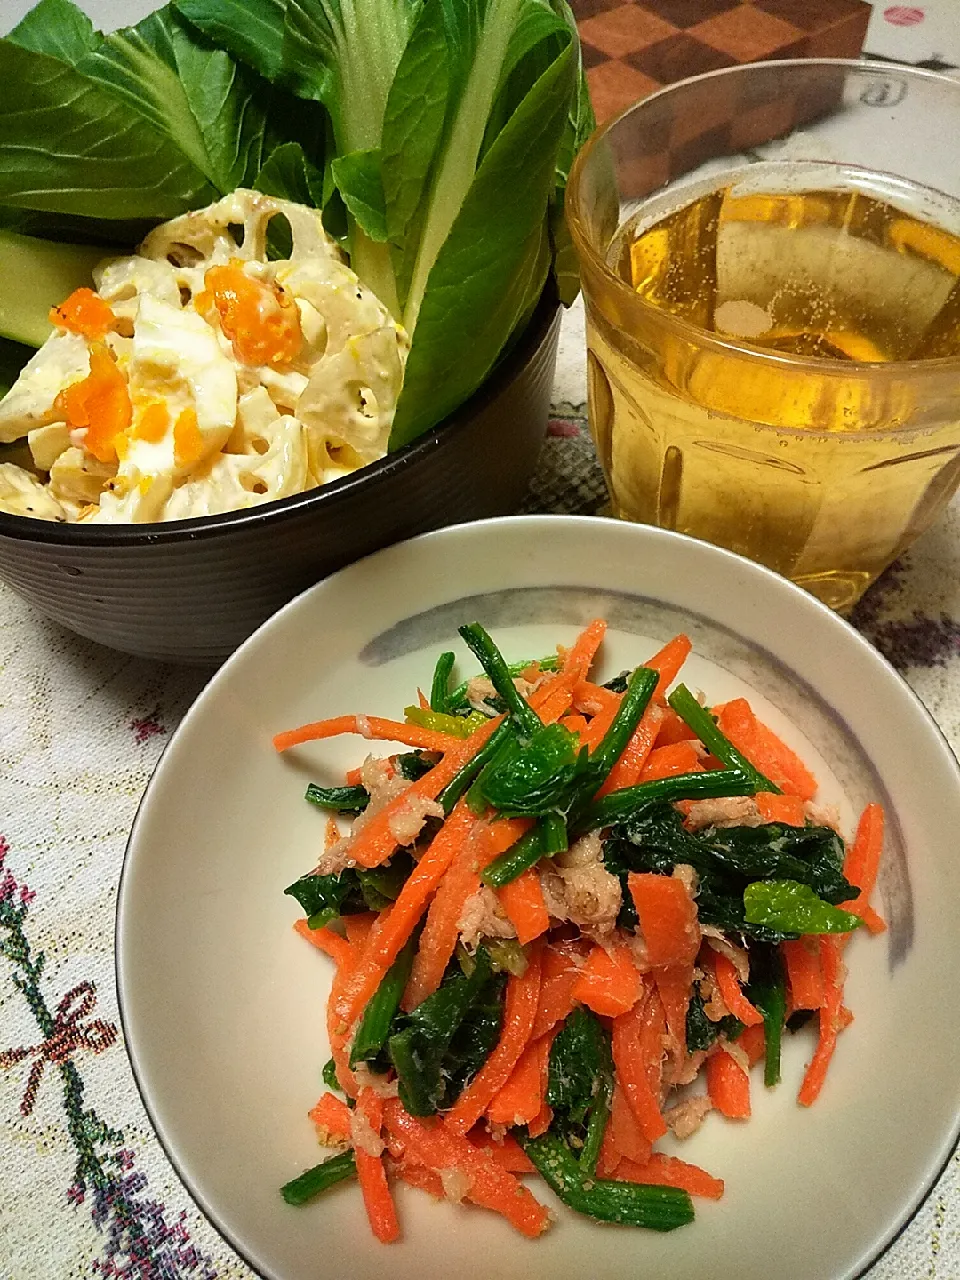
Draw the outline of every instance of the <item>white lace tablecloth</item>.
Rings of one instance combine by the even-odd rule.
[[[143,789],[168,738],[205,681],[202,673],[135,660],[74,637],[39,616],[6,588],[0,588],[0,1280],[79,1280],[84,1276],[135,1280],[252,1280],[252,1274],[202,1216],[163,1154],[140,1103],[120,1036],[114,974],[114,908],[125,843]],[[960,506],[956,505],[871,591],[858,608],[854,622],[902,672],[957,749],[960,745]],[[594,513],[606,497],[584,422],[582,313],[577,309],[565,319],[553,418],[526,510]],[[960,1163],[956,1154],[917,1215],[869,1273],[870,1280],[960,1279]],[[914,62],[960,63],[960,7],[952,0],[936,4],[877,7],[867,45],[873,52]],[[5,28],[29,5],[13,0],[0,6]]]

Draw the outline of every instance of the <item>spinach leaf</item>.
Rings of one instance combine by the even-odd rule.
[[[750,949],[750,978],[746,993],[747,997],[762,1014],[764,1019],[765,1049],[764,1081],[765,1087],[773,1087],[780,1082],[781,1043],[786,1013],[786,987],[784,971],[778,949],[774,947],[753,945]]]
[[[708,1049],[722,1034],[729,1040],[736,1040],[744,1029],[744,1024],[732,1015],[728,1015],[716,1022],[710,1020],[706,1015],[703,999],[697,986],[694,985],[686,1016],[686,1041],[688,1053]]]
[[[474,966],[469,975],[453,968],[440,987],[409,1014],[396,1017],[387,1045],[389,1056],[397,1072],[400,1099],[409,1113],[420,1116],[433,1114],[443,1102],[451,1102],[459,1091],[458,1083],[476,1070],[477,1060],[484,1061],[490,1049],[490,1027],[496,1021],[494,1041],[499,1031],[499,1014],[495,1020],[490,1009],[500,1010],[503,980],[494,976],[488,953],[481,947],[476,954]]]
[[[578,1006],[568,1017],[553,1042],[550,1055],[547,1103],[555,1110],[551,1130],[580,1149],[580,1166],[588,1176],[593,1176],[609,1113],[613,1087],[613,1065],[609,1034],[604,1030],[595,1016],[582,1006]]]
[[[514,738],[504,754],[478,781],[480,791],[486,801],[505,816],[540,816],[559,808],[576,774],[580,751],[578,737],[558,723],[536,729],[524,747]]]
[[[432,768],[434,762],[426,757],[419,751],[398,754],[394,759],[394,765],[401,776],[410,781],[416,781]]]
[[[310,783],[305,793],[305,799],[310,803],[329,811],[357,814],[365,809],[369,803],[370,795],[364,787],[359,785],[328,788],[322,788],[315,784]]]
[[[284,890],[285,894],[294,897],[303,909],[312,928],[318,928],[345,914],[354,914],[367,910],[355,873],[348,870],[339,875],[304,875]]]
[[[848,933],[860,926],[862,922],[860,918],[820,898],[808,884],[789,880],[774,880],[749,884],[744,891],[745,918],[749,924],[762,926],[786,934],[825,934]]]

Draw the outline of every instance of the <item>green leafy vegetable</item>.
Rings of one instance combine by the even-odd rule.
[[[774,947],[753,945],[750,949],[750,979],[746,994],[749,999],[764,1017],[765,1047],[764,1082],[766,1087],[773,1087],[780,1082],[780,1063],[782,1035],[786,1013],[786,986],[783,968],[778,949]]]
[[[448,715],[451,711],[449,693],[449,682],[456,660],[453,651],[444,651],[437,659],[431,685],[430,706],[432,710]]]
[[[310,783],[305,793],[305,799],[318,807],[335,812],[358,813],[366,808],[370,799],[369,793],[362,785],[327,788],[322,788],[316,784]]]
[[[482,777],[478,785],[485,800],[505,816],[541,816],[554,810],[562,804],[569,786],[576,775],[580,752],[578,736],[558,724],[537,728],[524,745],[513,739],[506,753]]]
[[[311,928],[320,928],[340,916],[360,913],[368,910],[381,911],[396,899],[413,866],[412,858],[406,852],[397,852],[388,864],[372,869],[348,868],[338,874],[319,875],[309,874],[301,877],[283,892],[298,901],[306,914]]]
[[[433,1114],[443,1102],[451,1102],[458,1091],[457,1082],[475,1069],[477,1055],[483,1062],[489,1051],[489,1028],[495,1022],[494,1041],[499,1030],[499,994],[503,982],[494,976],[489,956],[484,948],[479,948],[471,974],[453,971],[437,990],[409,1014],[397,1017],[387,1045],[390,1058],[397,1072],[400,1099],[409,1114],[421,1116]]]
[[[753,791],[780,793],[780,788],[760,773],[734,745],[724,735],[708,711],[700,704],[682,683],[668,697],[669,704],[713,754],[730,769],[734,769],[753,783]]]
[[[732,1041],[737,1039],[744,1029],[744,1025],[735,1017],[728,1015],[716,1022],[710,1020],[705,1013],[704,1002],[696,983],[693,989],[686,1016],[686,1040],[688,1053],[709,1049],[721,1034]]]
[[[409,976],[417,943],[416,937],[412,937],[405,945],[366,1006],[351,1047],[349,1062],[352,1069],[362,1062],[369,1062],[375,1059],[385,1045],[405,987]]]
[[[568,1207],[600,1221],[613,1222],[661,1231],[670,1231],[694,1220],[692,1200],[687,1192],[672,1187],[648,1186],[587,1177],[562,1138],[548,1132],[539,1137],[521,1139],[524,1150],[553,1191]]]
[[[820,898],[808,884],[790,880],[777,880],[750,884],[743,893],[746,923],[760,926],[786,934],[825,934],[848,933],[859,927],[862,922],[860,918]]]
[[[542,722],[526,701],[516,689],[511,672],[499,650],[483,627],[477,622],[459,627],[459,633],[477,658],[498,694],[505,702],[518,729],[527,737],[542,727]]]
[[[356,1165],[352,1150],[335,1155],[306,1171],[283,1186],[280,1193],[287,1204],[298,1206],[302,1205],[339,1182],[356,1176]]]
[[[555,1110],[551,1130],[569,1142],[573,1140],[580,1149],[579,1165],[583,1174],[588,1177],[594,1174],[609,1113],[613,1087],[613,1066],[609,1036],[592,1013],[580,1005],[568,1017],[554,1040],[550,1053],[547,1103]]]
[[[338,1092],[343,1092],[337,1075],[335,1059],[329,1058],[324,1065],[321,1073],[323,1082],[330,1090]]]
[[[465,716],[456,716],[412,705],[404,709],[405,722],[461,738],[469,737],[476,729],[483,726],[488,719],[483,713],[475,712]]]
[[[489,863],[482,873],[483,882],[495,888],[499,888],[515,879],[545,856],[550,856],[566,849],[569,844],[565,819],[561,814],[551,813],[543,816],[533,828],[504,853]]]

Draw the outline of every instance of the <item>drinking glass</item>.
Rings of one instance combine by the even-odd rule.
[[[594,134],[575,162],[567,194],[567,220],[579,258],[587,324],[589,417],[616,516],[683,532],[732,549],[786,575],[838,610],[849,609],[875,577],[936,518],[960,480],[960,83],[929,72],[893,65],[835,60],[788,60],[739,66],[679,82],[634,105]],[[791,306],[805,311],[793,324]]]

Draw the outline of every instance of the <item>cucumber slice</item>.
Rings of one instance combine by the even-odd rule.
[[[50,308],[64,300],[79,286],[92,286],[92,268],[106,257],[115,256],[105,247],[59,243],[0,229],[0,323],[0,335],[35,348],[41,347],[51,331],[48,315]]]

